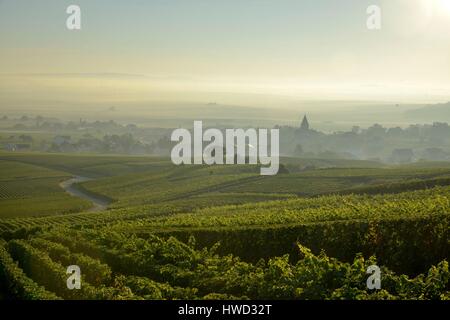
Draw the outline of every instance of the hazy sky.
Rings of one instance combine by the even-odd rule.
[[[85,101],[92,99],[117,101],[164,100],[220,100],[223,93],[236,93],[236,104],[245,93],[287,96],[303,99],[350,99],[424,101],[450,100],[450,0],[193,0],[43,0],[35,1],[13,0],[0,0],[0,107],[7,103],[30,103],[36,100]],[[82,31],[67,31],[65,24],[67,16],[65,10],[69,4],[78,4],[82,11]],[[366,27],[366,9],[372,3],[382,7],[382,30],[369,32]]]

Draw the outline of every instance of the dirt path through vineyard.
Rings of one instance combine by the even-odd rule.
[[[93,205],[88,211],[92,212],[97,211],[102,211],[107,209],[110,202],[102,198],[96,196],[83,190],[82,188],[76,188],[76,184],[83,182],[94,180],[91,178],[80,176],[75,176],[75,177],[64,181],[60,183],[60,187],[64,190],[71,195],[90,201]]]

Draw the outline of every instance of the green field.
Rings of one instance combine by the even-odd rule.
[[[4,218],[45,215],[58,214],[81,211],[89,207],[89,203],[77,198],[72,197],[65,193],[59,186],[60,182],[70,178],[70,174],[61,171],[53,170],[38,166],[15,161],[0,160],[0,165],[2,169],[0,172],[0,217]]]
[[[283,159],[284,173],[271,177],[260,176],[258,166],[175,166],[165,159],[149,157],[1,153],[0,158],[0,296],[13,299],[286,299],[449,299],[449,274],[450,163],[422,163],[404,166],[384,166],[378,163],[363,161]],[[108,209],[100,212],[89,212],[90,202],[67,194],[59,186],[59,182],[75,175],[93,178],[77,187],[84,192],[113,200]],[[366,268],[374,263],[380,265],[384,273],[382,290],[372,291],[365,288]],[[65,267],[74,263],[83,269],[83,286],[81,290],[67,291]]]

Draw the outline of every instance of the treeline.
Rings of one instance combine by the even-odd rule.
[[[367,128],[362,128],[355,125],[351,130],[343,132],[336,132],[329,134],[314,130],[283,126],[279,127],[280,131],[280,149],[282,153],[307,158],[315,157],[328,159],[332,158],[339,159],[367,159],[398,163],[407,163],[419,160],[436,161],[448,161],[450,157],[450,126],[444,122],[436,122],[430,125],[413,124],[405,128],[398,127],[386,128],[379,124],[375,124]]]

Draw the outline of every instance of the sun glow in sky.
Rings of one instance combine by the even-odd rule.
[[[440,6],[441,6],[443,10],[447,11],[447,12],[450,16],[450,1],[448,0],[439,0],[440,4]]]
[[[400,99],[409,101],[450,100],[450,0],[279,0],[228,0],[196,1],[192,0],[152,1],[132,0],[128,1],[82,0],[77,1],[82,10],[82,31],[70,32],[65,27],[66,9],[73,1],[50,1],[0,0],[0,107],[4,104],[25,104],[35,100],[81,101],[104,100],[208,100],[215,101],[218,93],[236,94],[236,104],[243,94],[266,94],[308,99],[391,100]],[[366,29],[367,7],[376,2],[382,9],[382,30],[370,31]]]

